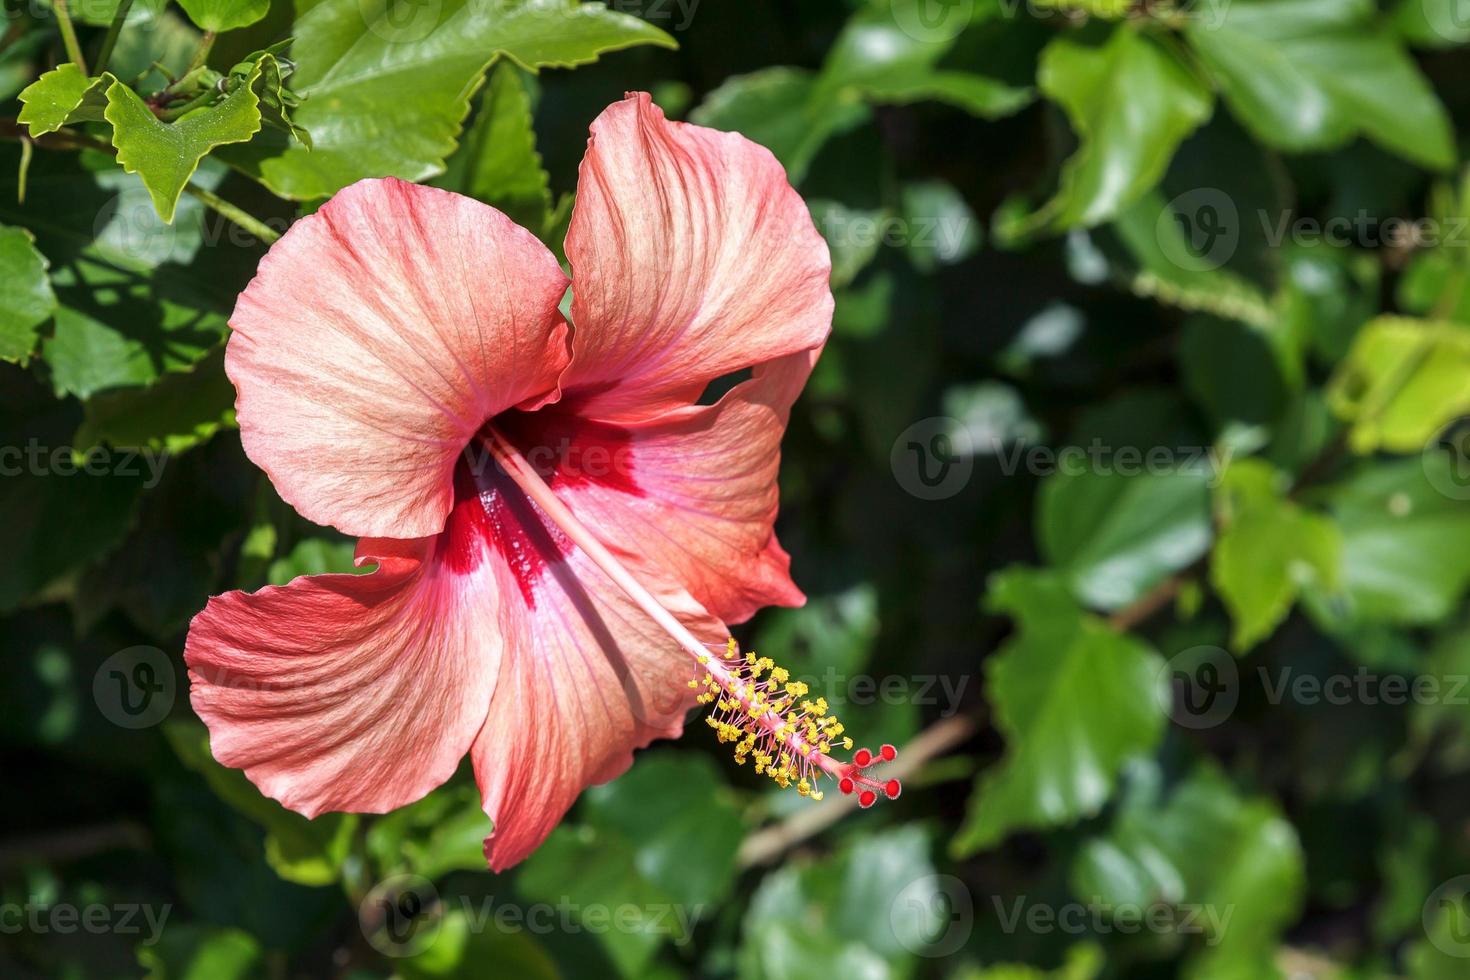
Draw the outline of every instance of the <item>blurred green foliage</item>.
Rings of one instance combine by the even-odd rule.
[[[1470,5],[1460,0],[849,0],[845,3],[525,0],[194,0],[7,4],[0,68],[0,605],[5,639],[0,734],[8,803],[0,849],[0,974],[9,977],[717,977],[1190,978],[1459,978],[1470,974],[1470,426],[1470,180],[1458,135],[1470,129]],[[485,819],[469,773],[391,815],[299,817],[216,763],[187,701],[181,639],[208,595],[352,568],[352,542],[297,517],[241,453],[221,351],[229,311],[274,233],[356,178],[389,173],[471,194],[507,212],[560,252],[591,118],[630,89],[647,89],[672,117],[747,134],[783,161],[833,251],[834,336],[794,416],[783,454],[781,535],[810,604],[758,615],[741,639],[793,667],[870,743],[894,742],[909,766],[903,798],[856,816],[768,790],[701,733],[643,752],[626,776],[590,791],[538,852],[502,876],[484,870]]]

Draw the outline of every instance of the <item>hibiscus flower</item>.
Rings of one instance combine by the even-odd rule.
[[[899,787],[864,776],[864,766],[893,756],[890,745],[840,764],[828,753],[849,741],[825,704],[769,660],[738,649],[726,628],[765,606],[803,603],[775,534],[779,443],[790,411],[830,331],[829,251],[772,154],[739,136],[668,121],[643,93],[609,107],[593,124],[565,249],[574,277],[570,327],[558,308],[569,284],[555,258],[536,238],[494,209],[460,195],[390,179],[359,181],[298,222],[272,247],[234,309],[226,357],[244,449],[302,516],[359,537],[355,561],[370,574],[305,576],[282,586],[216,596],[192,622],[186,648],[193,708],[209,727],[214,757],[243,771],[265,794],[310,817],[325,811],[385,812],[417,800],[449,778],[468,752],[492,827],[484,852],[496,871],[520,860],[544,840],[584,787],[616,777],[651,739],[677,736],[694,703],[714,704],[709,724],[759,771],[820,799],[815,780],[827,774],[866,805]],[[750,372],[712,405],[699,402],[711,381]]]

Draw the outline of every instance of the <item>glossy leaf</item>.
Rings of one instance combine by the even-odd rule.
[[[104,115],[114,128],[113,141],[118,161],[128,172],[140,175],[162,220],[172,222],[179,197],[205,155],[220,145],[248,141],[261,127],[260,99],[253,86],[260,70],[258,65],[253,73],[220,103],[189,112],[172,123],[161,122],[135,91],[116,81],[107,90],[108,107]]]
[[[292,88],[303,98],[293,121],[311,134],[312,148],[288,144],[284,134],[270,134],[221,156],[283,197],[305,200],[325,197],[362,177],[390,175],[417,181],[441,172],[459,137],[470,99],[491,63],[502,54],[523,68],[571,67],[592,62],[604,53],[646,43],[672,48],[675,42],[660,29],[631,16],[577,0],[509,0],[488,4],[457,0],[402,8],[393,0],[325,0],[310,7],[294,24]]]
[[[1293,152],[1333,148],[1360,134],[1428,168],[1447,170],[1455,161],[1454,141],[1448,114],[1407,53],[1376,21],[1377,11],[1371,0],[1238,0],[1225,7],[1223,23],[1217,26],[1196,21],[1185,31],[1191,43],[1214,74],[1235,114],[1262,142]]]
[[[1370,466],[1324,493],[1324,500],[1343,537],[1342,595],[1317,598],[1313,612],[1330,625],[1379,622],[1404,624],[1437,622],[1450,614],[1470,583],[1470,510],[1465,505],[1468,484],[1464,459],[1457,450],[1426,453],[1421,457]]]
[[[784,165],[793,183],[800,183],[820,149],[832,137],[861,125],[869,118],[869,110],[861,101],[828,102],[820,97],[816,74],[799,68],[771,67],[747,75],[733,76],[713,91],[689,114],[692,123],[728,131],[737,131],[771,150]]]
[[[1096,813],[1108,799],[1119,771],[1127,758],[1150,750],[1162,735],[1166,697],[1161,686],[1162,659],[1141,641],[1115,632],[1108,625],[1082,612],[1057,576],[1018,568],[996,576],[990,584],[988,607],[1016,619],[1018,633],[986,664],[987,686],[996,724],[1006,739],[1006,756],[979,777],[966,820],[950,846],[958,857],[991,847],[1016,830],[1062,826]]]
[[[1365,454],[1378,449],[1400,452],[1421,451],[1444,426],[1470,409],[1470,326],[1383,316],[1364,326],[1331,382],[1327,397],[1336,416],[1351,424],[1350,441],[1354,451]]]
[[[1129,792],[1109,834],[1086,844],[1072,872],[1074,893],[1107,905],[1128,904],[1144,908],[1160,903],[1189,910],[1189,937],[1204,935],[1187,975],[1197,977],[1247,975],[1262,976],[1261,965],[1274,951],[1275,938],[1295,919],[1303,898],[1305,870],[1302,850],[1293,827],[1269,800],[1241,795],[1222,774],[1211,767],[1197,768],[1162,801],[1146,765],[1143,789]]]
[[[953,887],[959,880],[937,874],[929,856],[929,837],[920,827],[911,826],[856,836],[832,856],[809,862],[793,861],[766,876],[750,902],[741,928],[745,938],[740,951],[740,975],[768,980],[798,980],[832,970],[843,976],[897,978],[905,976],[916,955],[945,955],[944,942],[969,924],[946,917],[964,915]]]
[[[1212,537],[1209,510],[1209,474],[1201,463],[1192,468],[1132,475],[1088,469],[1054,474],[1041,485],[1036,533],[1044,556],[1065,576],[1071,590],[1082,604],[1101,609],[1115,609],[1137,600],[1166,576],[1193,563],[1208,550]]]
[[[180,0],[180,5],[198,27],[206,31],[221,32],[248,26],[264,18],[270,7],[270,0]]]
[[[1094,47],[1063,37],[1050,43],[1043,55],[1037,81],[1043,93],[1064,108],[1081,145],[1063,167],[1060,187],[1054,198],[1031,216],[1010,223],[1003,235],[1013,241],[1041,231],[1095,225],[1120,214],[1160,180],[1180,142],[1209,118],[1214,104],[1210,91],[1171,51],[1141,32],[1120,28],[1104,44]]]
[[[434,180],[435,184],[476,198],[506,213],[517,223],[542,235],[548,230],[553,208],[549,180],[537,151],[529,97],[517,68],[507,61],[491,70],[489,82],[483,91],[474,122],[465,135],[458,150],[447,161],[445,173]]]
[[[103,442],[114,446],[147,447],[173,455],[195,447],[234,423],[235,390],[224,373],[222,350],[185,372],[166,374],[155,383],[145,387],[111,389],[98,392],[84,403],[85,419],[76,436],[76,445],[83,451]]]
[[[1231,465],[1220,491],[1219,508],[1224,529],[1211,557],[1211,579],[1230,612],[1233,623],[1233,646],[1242,652],[1268,636],[1285,617],[1303,586],[1314,586],[1331,595],[1338,587],[1342,557],[1342,537],[1330,519],[1307,512],[1285,497],[1286,484],[1283,476],[1261,460],[1244,460]]]
[[[56,308],[56,299],[47,274],[48,262],[36,249],[32,236],[24,229],[0,225],[0,360],[23,364],[28,361],[37,343],[39,327],[49,318]]]
[[[116,80],[110,75],[88,77],[76,64],[66,63],[45,73],[17,96],[23,105],[16,122],[25,124],[32,138],[53,132],[70,123],[86,121],[101,121],[106,104],[106,90]]]

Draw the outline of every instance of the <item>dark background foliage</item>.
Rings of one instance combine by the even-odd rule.
[[[310,133],[310,156],[281,124],[207,154],[186,191],[162,177],[178,147],[30,85],[70,51],[50,3],[10,7],[0,50],[0,358],[1,761],[7,802],[0,851],[0,975],[27,977],[586,976],[1091,978],[1464,977],[1470,969],[1470,626],[1463,597],[1470,578],[1470,192],[1456,135],[1470,129],[1470,6],[1448,0],[1236,0],[1175,4],[1117,0],[614,3],[601,36],[582,42],[563,29],[534,51],[511,25],[530,8],[570,19],[571,0],[482,3],[469,30],[461,3],[359,4],[358,50],[396,52],[458,30],[470,58],[420,56],[413,106],[371,72],[347,93],[325,88],[323,57],[340,38],[288,2],[139,3],[107,66],[170,122],[170,90],[153,59],[180,75],[200,49],[217,72],[284,70],[245,94]],[[785,162],[834,253],[835,332],[784,442],[780,532],[809,605],[761,613],[738,633],[823,693],[862,743],[899,745],[906,793],[866,813],[777,793],[727,757],[703,726],[640,754],[628,775],[588,792],[548,842],[519,868],[491,876],[479,853],[486,826],[468,771],[422,802],[387,816],[298,818],[213,761],[188,701],[180,651],[188,621],[211,594],[348,566],[352,543],[293,514],[241,452],[219,354],[229,308],[266,248],[244,211],[276,230],[352,179],[389,172],[478,195],[558,244],[591,119],[632,89],[649,90],[670,116],[747,133]],[[117,2],[70,11],[93,67]],[[369,117],[386,119],[376,141],[344,157],[334,140]],[[223,120],[225,83],[198,104]],[[54,131],[38,133],[35,112],[59,104]]]

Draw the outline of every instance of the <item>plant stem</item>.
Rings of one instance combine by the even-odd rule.
[[[202,36],[198,47],[183,75],[186,76],[205,65],[217,34],[213,31],[206,31]]]
[[[96,70],[99,74],[104,71],[132,6],[133,0],[120,0],[117,10],[105,36],[97,57]]]
[[[33,141],[23,136],[20,141],[21,155],[17,180],[17,204],[24,204],[25,199],[28,174],[33,154]]]
[[[68,9],[67,0],[54,0],[53,7],[58,23],[64,45],[70,61],[76,65],[84,75],[89,74]]]
[[[267,244],[273,243],[280,238],[280,234],[256,218],[215,194],[193,183],[185,184],[184,191],[199,200],[210,208]]]

